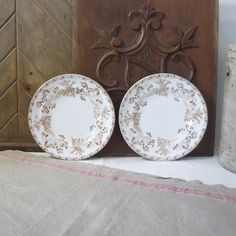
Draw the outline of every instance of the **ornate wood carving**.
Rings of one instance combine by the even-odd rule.
[[[107,91],[127,91],[131,85],[132,77],[130,74],[130,68],[133,66],[138,66],[148,73],[146,74],[161,72],[168,72],[168,65],[171,61],[187,68],[188,75],[186,75],[187,80],[192,80],[195,71],[195,67],[193,62],[189,55],[185,52],[187,48],[195,48],[199,45],[193,41],[193,38],[197,29],[196,25],[190,26],[185,32],[174,25],[164,25],[163,21],[165,17],[165,13],[157,10],[150,5],[146,4],[139,10],[134,10],[129,13],[129,21],[131,29],[136,32],[136,36],[131,43],[125,43],[119,35],[122,26],[116,26],[109,32],[99,28],[95,27],[94,28],[100,38],[92,47],[94,49],[106,49],[107,51],[101,58],[96,69],[96,75],[98,79]],[[107,74],[105,69],[113,63],[119,63],[124,65],[123,74],[123,78]],[[167,28],[171,33],[172,37],[169,43],[162,43],[158,38],[158,32],[163,29]],[[146,76],[145,72],[139,77]],[[153,62],[152,58],[159,59]]]
[[[216,91],[216,82],[218,37],[218,0],[167,0],[121,0],[117,1],[105,0],[75,0],[73,14],[73,53],[74,57],[73,64],[74,72],[87,75],[103,85],[111,96],[117,115],[119,111],[119,107],[125,93],[129,87],[144,76],[158,72],[167,72],[180,75],[190,80],[201,92],[205,98],[208,110],[209,120],[206,133],[200,144],[190,155],[214,155],[214,143]],[[111,139],[107,145],[98,155],[103,156],[136,156],[123,140],[117,119],[114,131]],[[146,2],[152,4],[141,7]]]

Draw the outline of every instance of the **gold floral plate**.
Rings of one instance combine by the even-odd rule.
[[[121,104],[119,114],[119,123],[121,132],[128,145],[138,154],[147,159],[154,160],[175,160],[185,156],[193,150],[200,142],[206,130],[208,118],[206,104],[199,90],[189,81],[179,76],[171,74],[162,73],[160,74],[154,74],[146,77],[134,84],[129,90],[124,97]]]
[[[53,78],[42,85],[35,94],[30,104],[28,118],[30,130],[37,144],[44,150],[56,158],[74,160],[86,159],[94,155],[102,149],[108,142],[112,134],[115,122],[115,114],[113,105],[111,100],[105,89],[92,79],[81,75],[73,74],[65,74]]]

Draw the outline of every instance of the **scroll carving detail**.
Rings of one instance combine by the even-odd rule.
[[[107,51],[102,57],[98,63],[96,71],[96,75],[107,91],[118,91],[116,90],[126,91],[131,85],[130,66],[137,66],[141,68],[149,74],[161,72],[168,72],[168,64],[172,61],[186,67],[188,72],[188,80],[192,79],[194,75],[194,64],[189,55],[186,54],[185,49],[198,47],[198,44],[193,41],[193,37],[197,29],[197,26],[192,26],[185,31],[183,31],[176,26],[172,25],[168,27],[172,33],[176,36],[174,41],[168,44],[160,42],[157,37],[157,32],[163,28],[163,20],[166,15],[162,12],[157,10],[150,5],[144,5],[141,10],[135,11],[131,11],[129,14],[129,18],[130,26],[133,31],[137,32],[136,37],[131,44],[127,44],[118,36],[122,26],[116,26],[109,32],[103,30],[96,27],[94,28],[100,38],[92,47],[94,49],[106,49]],[[122,81],[114,76],[109,76],[105,73],[106,67],[112,62],[124,64],[124,77]],[[152,65],[150,58],[153,56],[160,56],[159,65]]]

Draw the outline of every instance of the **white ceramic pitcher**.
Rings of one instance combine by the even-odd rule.
[[[221,136],[220,144],[219,159],[220,162],[223,167],[231,171],[236,173],[236,44],[234,45],[230,45],[227,55],[226,64],[226,71],[227,75],[225,81],[224,96],[222,121]]]

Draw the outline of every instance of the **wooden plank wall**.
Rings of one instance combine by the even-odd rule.
[[[34,146],[28,126],[27,119],[28,107],[33,94],[42,83],[54,76],[59,74],[72,72],[72,21],[71,17],[72,5],[71,0],[0,0],[0,149],[21,146],[25,149],[24,146]]]

